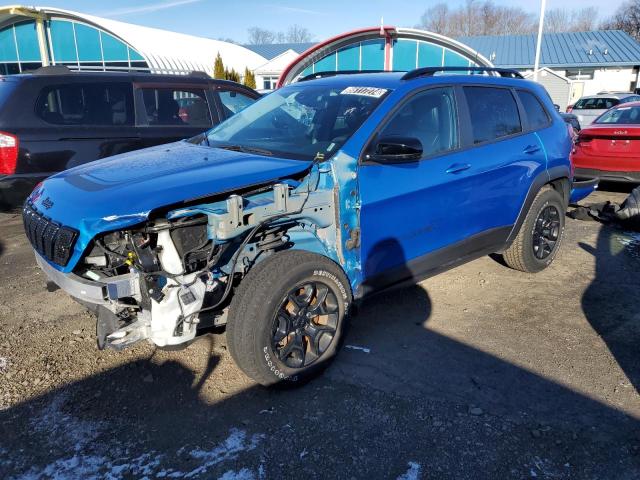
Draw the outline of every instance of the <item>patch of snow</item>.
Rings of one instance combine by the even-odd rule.
[[[345,345],[345,348],[354,350],[358,350],[368,354],[369,353],[372,351],[369,348],[360,346],[350,345]]]
[[[415,462],[408,462],[409,469],[403,474],[396,479],[399,480],[418,480],[420,477],[421,469],[421,465]]]
[[[252,471],[251,471],[246,468],[242,468],[240,471],[236,472],[230,470],[224,473],[218,480],[256,480],[256,478]]]

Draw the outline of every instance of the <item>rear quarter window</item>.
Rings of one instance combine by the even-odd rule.
[[[489,87],[471,87],[463,87],[468,106],[472,127],[473,143],[478,144],[488,142],[522,132],[521,121],[516,101],[509,89]]]
[[[517,92],[527,117],[528,123],[529,130],[538,130],[547,127],[550,123],[550,118],[539,99],[531,92],[520,90]]]

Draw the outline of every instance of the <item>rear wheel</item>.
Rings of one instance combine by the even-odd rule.
[[[564,233],[566,208],[562,196],[550,186],[544,186],[534,200],[517,236],[511,246],[502,255],[505,262],[509,267],[522,271],[532,273],[538,272],[549,266],[558,253]]]
[[[349,284],[341,268],[329,259],[312,253],[299,251],[285,251],[273,255],[256,266],[242,281],[231,304],[227,326],[227,340],[231,356],[242,371],[260,384],[292,383],[313,377],[326,368],[338,350],[351,300]]]

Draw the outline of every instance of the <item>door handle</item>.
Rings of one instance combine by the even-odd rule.
[[[523,151],[526,154],[533,154],[541,150],[539,145],[529,145],[525,147]]]
[[[458,173],[468,169],[472,166],[469,164],[455,163],[445,170],[445,173],[449,174],[454,173]]]

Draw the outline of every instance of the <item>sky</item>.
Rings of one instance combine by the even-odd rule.
[[[116,20],[212,38],[230,38],[241,43],[247,42],[247,29],[253,26],[285,32],[290,25],[298,24],[309,29],[315,42],[355,28],[380,24],[381,16],[387,26],[412,27],[418,24],[423,11],[442,0],[422,1],[375,0],[285,0],[281,1],[273,0],[260,1],[254,0],[140,0],[135,2],[120,0],[49,0],[48,6],[62,8],[109,18]],[[601,19],[611,15],[625,0],[610,0],[606,2],[599,0],[547,0],[547,8],[580,8],[594,5],[599,9]],[[496,4],[522,7],[528,11],[537,12],[540,4],[535,0],[493,0]],[[464,0],[446,0],[451,7],[460,4]]]

